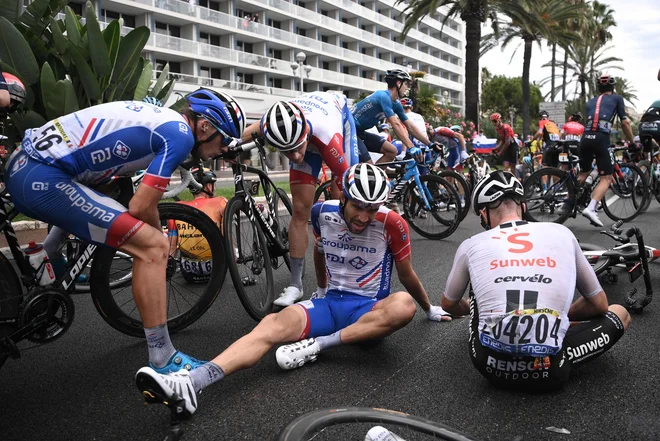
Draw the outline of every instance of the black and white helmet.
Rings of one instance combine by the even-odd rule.
[[[349,168],[343,175],[343,186],[344,194],[347,199],[361,202],[365,204],[382,204],[386,202],[389,196],[390,189],[389,180],[384,171],[380,168],[368,163],[359,163]]]
[[[522,184],[512,173],[498,170],[491,173],[480,181],[479,181],[474,190],[472,196],[472,206],[476,216],[484,208],[490,204],[499,200],[506,196],[515,196],[522,200],[524,197],[524,190]]]
[[[261,130],[267,142],[278,150],[283,152],[293,150],[299,147],[305,141],[309,131],[305,117],[301,109],[294,103],[286,101],[278,101],[265,113],[261,120]]]
[[[398,69],[387,70],[385,77],[385,81],[389,83],[389,82],[404,81],[412,81],[412,78],[406,70],[396,68]]]

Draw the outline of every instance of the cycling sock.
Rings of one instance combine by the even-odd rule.
[[[158,368],[165,366],[176,351],[170,339],[167,324],[166,324],[152,328],[144,328],[148,346],[149,356],[149,360],[151,364]]]
[[[291,265],[291,286],[295,286],[297,288],[301,291],[303,290],[302,279],[302,274],[304,266],[304,258],[298,258],[290,257]]]
[[[222,380],[225,376],[224,371],[216,364],[212,362],[208,362],[203,365],[190,371],[190,377],[196,392],[199,392],[208,386],[218,381]]]
[[[592,211],[596,211],[596,206],[597,208],[598,201],[592,198],[587,208],[588,210]]]
[[[341,345],[341,330],[332,334],[325,336],[316,337],[315,340],[319,346],[320,351],[324,350],[331,347]]]

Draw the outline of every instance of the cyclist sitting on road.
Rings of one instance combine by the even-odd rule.
[[[161,227],[158,204],[174,170],[191,152],[203,160],[219,155],[234,138],[241,136],[244,126],[244,113],[231,96],[207,89],[200,89],[187,96],[188,108],[182,113],[136,101],[111,102],[80,110],[25,132],[21,147],[12,154],[7,166],[6,185],[18,210],[28,216],[59,226],[49,233],[66,237],[70,232],[86,242],[118,248],[134,258],[132,282],[133,295],[145,329],[150,365],[160,372],[177,371],[185,366],[194,368],[199,361],[173,348],[167,327],[166,274],[169,246]],[[146,174],[127,208],[104,194],[114,176],[127,174],[147,166]],[[45,251],[53,255],[59,247],[55,240],[54,247]]]
[[[293,212],[289,227],[289,235],[291,270],[290,284],[273,303],[279,306],[289,306],[303,297],[302,275],[304,266],[304,259],[308,243],[308,221],[314,200],[314,195],[322,162],[326,163],[332,172],[333,180],[340,190],[343,173],[353,164],[358,163],[358,151],[353,116],[348,108],[346,96],[322,92],[314,92],[286,101],[280,101],[273,105],[264,115],[260,121],[249,126],[242,137],[246,141],[252,140],[253,135],[265,138],[266,142],[278,150],[290,160],[290,184],[293,206]]]
[[[630,144],[634,142],[631,125],[626,115],[624,102],[621,96],[613,93],[616,83],[616,79],[610,75],[604,74],[599,79],[598,87],[600,94],[589,101],[586,108],[587,116],[584,135],[581,140],[579,151],[581,173],[578,178],[580,183],[584,183],[592,168],[592,163],[595,156],[600,180],[597,186],[593,189],[589,205],[583,210],[582,215],[589,219],[592,224],[599,227],[603,226],[596,211],[598,202],[604,197],[612,181],[613,167],[613,160],[609,151],[611,130],[616,116],[620,118],[623,131]]]
[[[651,103],[653,104],[646,110],[641,118],[639,128],[639,139],[644,148],[644,152],[648,154],[653,152],[660,144],[660,100]]]
[[[209,281],[212,273],[212,252],[207,241],[199,231],[184,221],[176,220],[174,226],[170,225],[169,236],[175,234],[179,241],[170,245],[178,245],[178,249],[181,253],[180,266],[182,275],[188,283],[205,283]],[[215,195],[215,183],[217,179],[215,173],[209,170],[192,170],[197,181],[202,185],[201,189],[193,188],[189,189],[195,198],[191,201],[179,201],[180,204],[192,206],[206,214],[222,230],[224,212],[227,202],[226,198]]]
[[[406,326],[414,317],[416,311],[415,300],[426,312],[428,319],[438,321],[450,319],[440,307],[431,305],[425,290],[413,269],[408,226],[403,218],[383,205],[389,194],[389,183],[384,171],[370,164],[362,163],[351,167],[343,177],[343,192],[340,199],[315,204],[312,215],[313,229],[324,254],[318,255],[324,261],[327,272],[321,272],[329,288],[325,297],[299,303],[267,316],[247,335],[238,340],[212,361],[190,372],[184,370],[164,376],[147,367],[141,369],[135,378],[139,389],[160,402],[174,402],[181,398],[181,417],[193,415],[197,407],[197,394],[207,386],[235,372],[255,365],[273,346],[283,342],[298,341],[296,343],[279,347],[276,353],[277,364],[283,369],[293,369],[315,360],[320,353],[334,346],[381,339]],[[390,293],[393,260],[400,281],[410,293],[402,291]]]
[[[359,139],[360,155],[360,162],[370,162],[369,152],[379,153],[384,155],[375,162],[380,163],[393,161],[398,154],[406,153],[407,149],[413,148],[413,143],[409,138],[408,131],[415,138],[425,145],[430,144],[423,129],[419,129],[406,115],[399,100],[406,96],[412,79],[406,71],[401,69],[388,70],[385,76],[388,89],[376,91],[356,104],[351,110],[355,120],[355,125]],[[396,135],[403,143],[404,148],[401,152],[397,151],[396,147],[389,142],[384,141],[376,134],[366,131],[378,124],[381,119],[386,119]]]
[[[529,223],[521,220],[525,210],[523,185],[509,172],[495,171],[475,187],[472,198],[473,207],[486,231],[465,240],[457,250],[442,300],[442,308],[455,315],[471,314],[469,346],[473,366],[496,387],[515,388],[536,392],[560,388],[565,384],[572,368],[594,359],[611,348],[621,338],[632,320],[626,309],[619,305],[608,306],[608,300],[592,268],[584,256],[576,239],[569,229],[559,224],[543,222]],[[583,295],[573,303],[575,288]],[[462,298],[469,283],[469,302]]]
[[[518,146],[514,138],[514,132],[510,125],[503,123],[499,113],[493,113],[490,117],[490,119],[497,131],[498,137],[498,143],[493,152],[501,158],[504,170],[512,172],[517,162],[518,152]]]

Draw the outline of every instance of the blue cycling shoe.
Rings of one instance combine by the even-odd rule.
[[[165,366],[158,368],[149,362],[147,365],[159,374],[167,374],[173,372],[177,372],[182,369],[190,371],[199,367],[208,362],[199,360],[198,360],[177,350]]]

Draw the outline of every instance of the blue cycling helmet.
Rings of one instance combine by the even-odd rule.
[[[526,155],[523,159],[524,164],[531,166],[532,166],[532,161],[531,157],[527,156]]]
[[[406,98],[401,98],[400,102],[403,107],[410,107],[412,108],[414,106],[413,101],[412,99],[405,97]]]
[[[189,103],[189,108],[196,116],[204,118],[210,122],[225,138],[240,138],[245,128],[245,114],[240,106],[233,97],[227,94],[204,88],[201,88],[196,91],[191,93],[186,97]]]
[[[146,96],[143,100],[143,102],[154,105],[158,107],[162,107],[163,105],[161,101],[154,97],[150,96]]]

